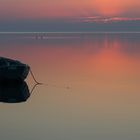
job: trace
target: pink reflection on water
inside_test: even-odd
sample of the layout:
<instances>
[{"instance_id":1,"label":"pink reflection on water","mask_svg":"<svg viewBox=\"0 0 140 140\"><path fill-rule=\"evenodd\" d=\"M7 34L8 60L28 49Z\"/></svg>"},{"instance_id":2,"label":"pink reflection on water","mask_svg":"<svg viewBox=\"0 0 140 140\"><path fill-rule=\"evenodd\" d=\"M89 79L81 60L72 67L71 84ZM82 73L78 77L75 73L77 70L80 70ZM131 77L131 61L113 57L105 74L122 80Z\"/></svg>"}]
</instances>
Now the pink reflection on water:
<instances>
[{"instance_id":1,"label":"pink reflection on water","mask_svg":"<svg viewBox=\"0 0 140 140\"><path fill-rule=\"evenodd\" d=\"M133 136L137 133L140 127L139 121L140 115L139 111L140 87L139 89L140 81L140 49L139 47L140 43L139 38L135 39L131 38L128 39L124 36L110 36L106 35L104 36L99 36L85 37L81 39L71 40L30 40L23 42L6 43L4 47L0 44L0 55L18 59L30 65L38 81L48 84L48 86L41 86L37 88L26 106L26 113L19 109L23 113L15 122L17 127L19 124L19 119L26 115L28 119L26 125L39 122L41 127L39 130L44 130L45 137L49 140L48 135L52 138L49 134L58 134L61 138L65 135L69 135L75 139L75 132L77 133L76 137L87 135L94 139L99 136L109 137L110 135L114 138L116 135L120 140L123 134L124 137ZM33 79L29 76L26 81L31 85L33 84ZM30 128L33 132L35 126L31 124ZM65 89L68 85L70 89ZM49 132L46 136L46 130ZM14 112L17 112L16 108ZM11 116L11 110L9 114ZM14 121L15 117L12 118Z\"/></svg>"}]
</instances>

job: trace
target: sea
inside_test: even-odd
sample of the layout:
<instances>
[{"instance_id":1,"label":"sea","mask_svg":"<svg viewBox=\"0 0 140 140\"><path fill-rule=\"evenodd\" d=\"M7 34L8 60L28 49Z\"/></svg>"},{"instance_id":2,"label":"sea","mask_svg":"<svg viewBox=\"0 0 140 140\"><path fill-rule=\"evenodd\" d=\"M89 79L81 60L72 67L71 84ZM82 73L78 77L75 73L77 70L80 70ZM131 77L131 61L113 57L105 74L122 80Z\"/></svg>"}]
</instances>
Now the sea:
<instances>
[{"instance_id":1,"label":"sea","mask_svg":"<svg viewBox=\"0 0 140 140\"><path fill-rule=\"evenodd\" d=\"M139 140L140 138L140 33L118 32L97 32L93 33L53 32L19 32L17 33L11 32L0 33L0 56L20 61L29 65L35 78L33 78L30 72L24 83L24 86L20 85L9 87L8 85L4 87L0 85L0 139L3 140ZM19 99L21 94L23 100L17 103L15 98ZM9 102L4 101L2 96L9 96L4 98L11 101ZM36 85L36 81L37 81L43 84ZM14 95L17 94L13 99L12 95Z\"/></svg>"}]
</instances>

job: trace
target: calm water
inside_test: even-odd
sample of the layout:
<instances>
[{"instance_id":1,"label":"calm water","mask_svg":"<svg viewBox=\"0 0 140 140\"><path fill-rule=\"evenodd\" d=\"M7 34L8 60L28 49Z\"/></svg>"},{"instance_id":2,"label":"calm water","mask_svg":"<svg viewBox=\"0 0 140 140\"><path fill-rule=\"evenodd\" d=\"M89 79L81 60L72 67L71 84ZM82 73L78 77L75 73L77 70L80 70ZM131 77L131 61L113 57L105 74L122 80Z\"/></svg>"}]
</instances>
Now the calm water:
<instances>
[{"instance_id":1,"label":"calm water","mask_svg":"<svg viewBox=\"0 0 140 140\"><path fill-rule=\"evenodd\" d=\"M26 102L15 104L0 103L0 139L3 140L60 140L136 140L140 139L140 34L109 34L48 34L42 38L34 34L8 35L0 34L0 56L21 60L21 61L30 65L37 80L44 83L44 85L37 86L31 96ZM35 83L30 75L26 80L30 90Z\"/></svg>"}]
</instances>

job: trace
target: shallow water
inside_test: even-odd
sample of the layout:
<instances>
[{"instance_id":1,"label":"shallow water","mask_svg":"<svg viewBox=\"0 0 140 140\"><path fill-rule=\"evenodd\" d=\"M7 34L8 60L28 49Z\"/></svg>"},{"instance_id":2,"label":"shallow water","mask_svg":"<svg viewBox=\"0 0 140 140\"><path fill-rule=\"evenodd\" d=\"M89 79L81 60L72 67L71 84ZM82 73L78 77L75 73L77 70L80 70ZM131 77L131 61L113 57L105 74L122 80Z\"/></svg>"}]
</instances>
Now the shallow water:
<instances>
[{"instance_id":1,"label":"shallow water","mask_svg":"<svg viewBox=\"0 0 140 140\"><path fill-rule=\"evenodd\" d=\"M0 34L0 55L6 57L17 59L30 65L37 80L44 83L44 85L38 85L34 90L31 96L26 102L15 104L0 103L0 108L1 112L0 119L0 136L2 140L9 140L7 139L20 140L76 140L136 140L140 139L140 101L140 34L130 34L126 33L112 34L66 34L62 33L52 34L41 34ZM30 89L30 91L35 83L30 74L26 81Z\"/></svg>"}]
</instances>

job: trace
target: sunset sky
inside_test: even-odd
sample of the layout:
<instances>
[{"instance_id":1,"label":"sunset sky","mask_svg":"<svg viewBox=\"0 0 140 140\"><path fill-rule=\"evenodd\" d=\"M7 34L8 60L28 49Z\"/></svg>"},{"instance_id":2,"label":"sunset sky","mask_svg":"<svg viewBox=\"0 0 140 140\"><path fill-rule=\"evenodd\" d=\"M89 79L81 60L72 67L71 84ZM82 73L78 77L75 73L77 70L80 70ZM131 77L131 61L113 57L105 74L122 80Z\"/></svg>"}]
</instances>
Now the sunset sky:
<instances>
[{"instance_id":1,"label":"sunset sky","mask_svg":"<svg viewBox=\"0 0 140 140\"><path fill-rule=\"evenodd\" d=\"M41 30L47 30L46 26L50 26L49 27L50 32L52 24L56 29L57 30L59 25L59 30L63 30L62 26L63 28L64 26L66 31L67 30L66 26L71 27L69 30L73 29L74 30L80 24L81 28L85 27L85 31L87 27L92 26L89 28L96 27L95 25L111 23L116 26L116 25L120 27L120 22L121 24L121 29L122 27L124 22L134 30L132 26L138 26L137 30L138 29L139 29L140 21L140 1L138 0L115 0L117 1L111 0L67 0L14 0L0 0L0 31L5 31L22 30L36 30L34 29ZM20 28L24 25L24 29ZM86 23L86 25L82 25L83 23ZM42 29L39 28L40 25ZM99 28L98 26L96 29ZM93 25L90 24L93 23ZM79 28L80 31L80 26Z\"/></svg>"}]
</instances>

